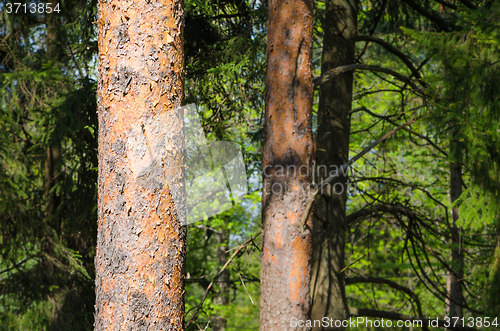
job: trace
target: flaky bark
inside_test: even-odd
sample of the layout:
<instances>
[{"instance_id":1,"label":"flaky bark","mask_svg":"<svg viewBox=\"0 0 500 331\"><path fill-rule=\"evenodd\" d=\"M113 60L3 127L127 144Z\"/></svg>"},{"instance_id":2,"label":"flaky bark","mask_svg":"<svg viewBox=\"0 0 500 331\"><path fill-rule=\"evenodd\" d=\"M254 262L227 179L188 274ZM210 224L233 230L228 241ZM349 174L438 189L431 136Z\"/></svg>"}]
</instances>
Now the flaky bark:
<instances>
[{"instance_id":1,"label":"flaky bark","mask_svg":"<svg viewBox=\"0 0 500 331\"><path fill-rule=\"evenodd\" d=\"M343 227L346 219L347 177L342 174L331 182L331 185L322 190L313 207L314 214L313 223L313 252L311 286L312 306L312 319L320 319L326 316L335 320L343 320L348 318L348 309L346 304L344 278L344 251L345 243ZM328 176L332 165L340 166L348 161L350 124L350 114L352 100L353 80L353 72L344 72L321 85L318 113L316 170L318 183ZM350 65L354 63L355 40L357 24L357 0L329 0L325 2L326 7L322 61L322 74L341 66ZM314 330L328 329L320 327Z\"/></svg>"},{"instance_id":2,"label":"flaky bark","mask_svg":"<svg viewBox=\"0 0 500 331\"><path fill-rule=\"evenodd\" d=\"M184 319L185 227L181 223L184 207L178 198L183 196L182 149L184 139L182 131L182 116L175 111L183 102L183 35L184 13L182 0L159 0L127 2L112 0L100 0L98 11L99 74L98 97L99 136L98 233L96 259L96 301L95 330L183 330Z\"/></svg>"},{"instance_id":3,"label":"flaky bark","mask_svg":"<svg viewBox=\"0 0 500 331\"><path fill-rule=\"evenodd\" d=\"M313 0L297 0L293 1L269 0L266 92L265 133L263 152L263 168L264 172L262 206L263 232L263 241L261 275L261 330L300 330L290 326L291 318L307 319L309 315L310 301L309 291L311 247L310 217L307 221L306 229L302 230L301 220L311 191L312 165L314 146L312 132L312 98L313 94L312 71Z\"/></svg>"}]
</instances>

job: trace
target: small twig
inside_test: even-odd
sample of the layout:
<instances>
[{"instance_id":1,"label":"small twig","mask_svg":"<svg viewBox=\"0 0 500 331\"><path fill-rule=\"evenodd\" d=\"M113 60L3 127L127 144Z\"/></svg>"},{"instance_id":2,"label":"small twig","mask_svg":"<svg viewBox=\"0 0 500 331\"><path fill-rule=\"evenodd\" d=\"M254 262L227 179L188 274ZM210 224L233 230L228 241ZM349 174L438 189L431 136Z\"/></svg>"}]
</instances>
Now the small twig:
<instances>
[{"instance_id":1,"label":"small twig","mask_svg":"<svg viewBox=\"0 0 500 331\"><path fill-rule=\"evenodd\" d=\"M35 255L28 257L22 261L16 264L15 264L11 267L7 269L0 271L0 274L6 273L14 269L16 269L23 264L33 257Z\"/></svg>"},{"instance_id":2,"label":"small twig","mask_svg":"<svg viewBox=\"0 0 500 331\"><path fill-rule=\"evenodd\" d=\"M353 262L347 266L344 267L338 274L338 275L342 274L342 273L353 265L358 262L366 256L368 254L366 254L364 255L357 260Z\"/></svg>"},{"instance_id":3,"label":"small twig","mask_svg":"<svg viewBox=\"0 0 500 331\"><path fill-rule=\"evenodd\" d=\"M202 229L208 230L218 234L222 234L222 231L220 231L205 225L194 225L193 227L197 228Z\"/></svg>"},{"instance_id":4,"label":"small twig","mask_svg":"<svg viewBox=\"0 0 500 331\"><path fill-rule=\"evenodd\" d=\"M254 302L246 287L242 277L240 273L238 273L241 281L244 288L252 303L253 305L254 303Z\"/></svg>"},{"instance_id":5,"label":"small twig","mask_svg":"<svg viewBox=\"0 0 500 331\"><path fill-rule=\"evenodd\" d=\"M260 235L262 231L259 231L257 234L250 238L242 244L236 248L236 250L232 255L227 261L207 287L205 294L200 303L196 308L198 308L197 309L193 316L188 322L186 326L186 328L194 321L203 305L203 304L207 297L209 292L215 281L222 273L234 258L240 250L244 248L258 236Z\"/></svg>"}]
</instances>

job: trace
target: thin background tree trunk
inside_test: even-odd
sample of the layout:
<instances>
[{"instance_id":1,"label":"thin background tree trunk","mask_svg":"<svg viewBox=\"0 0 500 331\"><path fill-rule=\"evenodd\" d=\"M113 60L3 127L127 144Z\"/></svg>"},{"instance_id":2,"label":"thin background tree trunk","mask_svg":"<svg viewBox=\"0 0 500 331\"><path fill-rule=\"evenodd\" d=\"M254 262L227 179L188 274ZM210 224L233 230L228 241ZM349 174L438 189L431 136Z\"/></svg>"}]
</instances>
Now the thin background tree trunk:
<instances>
[{"instance_id":1,"label":"thin background tree trunk","mask_svg":"<svg viewBox=\"0 0 500 331\"><path fill-rule=\"evenodd\" d=\"M223 306L227 306L229 302L229 285L230 277L229 270L225 269L216 280L219 282L219 290L216 294L214 300L215 304ZM220 269L225 265L229 257L228 248L227 244L229 237L229 231L225 229L221 229L220 232L216 233L217 246L217 260L219 268ZM212 330L217 331L224 331L227 325L227 321L225 317L220 315L216 315L214 319ZM227 219L224 219L226 224L227 224Z\"/></svg>"},{"instance_id":2,"label":"thin background tree trunk","mask_svg":"<svg viewBox=\"0 0 500 331\"><path fill-rule=\"evenodd\" d=\"M346 214L347 186L347 177L342 175L332 181L331 185L319 194L314 205L313 232L313 252L311 286L312 306L312 319L321 320L324 316L337 320L344 320L348 318L348 311L345 294L344 273L344 260L345 238L344 225ZM341 74L321 85L319 98L316 165L317 182L321 182L324 178L328 177L333 165L339 167L348 161L350 126L350 113L352 101L353 81L353 71ZM322 73L340 66L353 64L355 59L355 38L357 30L357 0L327 0L325 4L326 8L325 17L322 62ZM313 330L321 330L329 328L320 327ZM335 328L339 330L344 328Z\"/></svg>"},{"instance_id":3,"label":"thin background tree trunk","mask_svg":"<svg viewBox=\"0 0 500 331\"><path fill-rule=\"evenodd\" d=\"M463 302L463 295L462 284L464 272L464 259L463 254L460 250L460 243L463 235L456 225L459 215L458 208L452 208L452 225L451 232L453 248L452 249L451 265L453 269L453 273L448 272L447 279L447 288L450 299L448 302L448 313L450 317L463 317L463 309L461 305ZM459 198L462 192L462 167L454 163L450 163L450 194L452 203Z\"/></svg>"},{"instance_id":4,"label":"thin background tree trunk","mask_svg":"<svg viewBox=\"0 0 500 331\"><path fill-rule=\"evenodd\" d=\"M313 0L286 1L280 0L273 0L268 3L268 29L265 128L265 135L262 160L264 173L262 202L263 240L261 272L261 302L260 329L264 331L281 330L301 330L291 326L290 319L306 320L310 315L310 299L311 219L307 217L307 227L303 231L301 222L310 193L314 145L312 133L312 99L313 95L312 68Z\"/></svg>"},{"instance_id":5,"label":"thin background tree trunk","mask_svg":"<svg viewBox=\"0 0 500 331\"><path fill-rule=\"evenodd\" d=\"M98 99L99 137L98 230L96 259L96 301L95 330L184 330L184 290L186 227L182 225L185 210L183 204L173 202L183 193L182 148L184 139L182 131L182 116L175 111L184 101L183 72L183 35L184 15L183 2L179 0L126 2L116 1L99 1L98 13L99 73Z\"/></svg>"},{"instance_id":6,"label":"thin background tree trunk","mask_svg":"<svg viewBox=\"0 0 500 331\"><path fill-rule=\"evenodd\" d=\"M486 309L485 316L498 316L500 313L500 240L497 240L497 244L494 253L493 258L490 269L489 276L488 286L485 290L486 294Z\"/></svg>"},{"instance_id":7,"label":"thin background tree trunk","mask_svg":"<svg viewBox=\"0 0 500 331\"><path fill-rule=\"evenodd\" d=\"M51 192L52 188L55 187L60 180L60 174L62 162L62 157L61 142L55 137L52 138L45 152L44 171L44 191L46 202L46 215L49 216L54 215L57 208L60 203L60 197L53 191ZM61 18L57 12L54 12L46 14L47 33L46 42L47 57L56 63L61 60L64 55L64 53L60 45L60 40ZM59 235L61 230L60 223L55 220L54 221L53 225ZM57 1L52 4L53 8L61 4ZM56 117L58 115L52 115Z\"/></svg>"}]
</instances>

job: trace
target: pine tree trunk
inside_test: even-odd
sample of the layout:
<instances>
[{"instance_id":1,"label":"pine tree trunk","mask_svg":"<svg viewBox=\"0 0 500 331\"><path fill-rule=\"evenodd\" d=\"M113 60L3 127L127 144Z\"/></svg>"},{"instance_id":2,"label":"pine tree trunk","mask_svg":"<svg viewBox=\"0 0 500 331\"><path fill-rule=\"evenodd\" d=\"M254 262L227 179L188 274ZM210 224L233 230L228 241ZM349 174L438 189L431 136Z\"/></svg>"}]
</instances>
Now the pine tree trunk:
<instances>
[{"instance_id":1,"label":"pine tree trunk","mask_svg":"<svg viewBox=\"0 0 500 331\"><path fill-rule=\"evenodd\" d=\"M311 217L306 218L307 226L303 230L302 223L311 188L314 145L312 133L312 98L313 94L312 71L313 1L309 0L295 1L271 0L268 5L268 29L265 128L265 134L263 150L263 192L262 203L263 239L261 274L261 306L260 329L265 331L280 330L302 330L306 328L292 327L291 319L304 320L310 317L310 301Z\"/></svg>"},{"instance_id":2,"label":"pine tree trunk","mask_svg":"<svg viewBox=\"0 0 500 331\"><path fill-rule=\"evenodd\" d=\"M346 214L347 184L347 177L342 174L320 193L314 205L313 232L313 252L311 285L312 307L312 320L319 320L326 316L335 320L343 320L348 318L348 310L345 296L344 273L344 252L345 240L344 225ZM350 126L350 114L352 100L353 82L353 72L346 72L323 84L320 89L318 116L316 171L317 182L319 183L338 167L348 161ZM322 73L340 66L354 64L355 48L354 39L356 35L357 25L357 0L326 0L322 62ZM328 328L318 327L313 330L327 330Z\"/></svg>"},{"instance_id":3,"label":"pine tree trunk","mask_svg":"<svg viewBox=\"0 0 500 331\"><path fill-rule=\"evenodd\" d=\"M183 120L178 108L183 102L183 37L184 15L183 2L179 0L152 1L100 1L98 11L99 74L98 97L99 139L98 228L97 249L95 261L96 273L96 301L95 330L184 330L184 289L186 229L183 225L185 209L183 203Z\"/></svg>"},{"instance_id":4,"label":"pine tree trunk","mask_svg":"<svg viewBox=\"0 0 500 331\"><path fill-rule=\"evenodd\" d=\"M450 300L448 300L448 313L450 317L463 317L463 309L461 305L463 302L463 295L462 284L464 272L464 259L463 254L460 250L460 242L462 237L461 230L457 228L456 223L459 217L458 208L452 208L452 220L453 222L451 231L453 248L452 249L451 265L453 269L453 273L448 272L447 279L447 287ZM462 168L458 165L454 163L450 163L450 189L451 203L458 199L462 192Z\"/></svg>"}]
</instances>

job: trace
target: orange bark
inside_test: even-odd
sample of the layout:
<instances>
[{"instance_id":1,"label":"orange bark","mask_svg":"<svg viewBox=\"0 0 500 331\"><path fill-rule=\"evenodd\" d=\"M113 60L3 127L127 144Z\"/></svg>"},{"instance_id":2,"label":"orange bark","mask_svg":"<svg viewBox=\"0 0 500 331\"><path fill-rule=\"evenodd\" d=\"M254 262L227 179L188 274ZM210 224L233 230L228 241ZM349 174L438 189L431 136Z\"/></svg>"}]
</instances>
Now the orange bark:
<instances>
[{"instance_id":1,"label":"orange bark","mask_svg":"<svg viewBox=\"0 0 500 331\"><path fill-rule=\"evenodd\" d=\"M98 114L99 118L99 173L98 242L96 256L96 313L95 330L182 330L184 321L184 299L185 240L186 228L181 223L183 206L175 203L173 198L183 193L182 164L182 119L177 116L175 109L183 104L183 30L184 14L182 0L123 1L99 1L98 37L99 58ZM157 134L158 128L165 131L163 136Z\"/></svg>"},{"instance_id":2,"label":"orange bark","mask_svg":"<svg viewBox=\"0 0 500 331\"><path fill-rule=\"evenodd\" d=\"M268 62L266 82L265 138L263 152L264 181L263 198L263 240L261 282L261 330L299 330L289 324L292 318L303 320L309 317L309 290L311 247L311 222L308 218L306 231L302 232L301 221L311 190L312 163L314 148L312 132L312 105L313 87L311 70L312 64L313 1L270 1L268 21Z\"/></svg>"}]
</instances>

